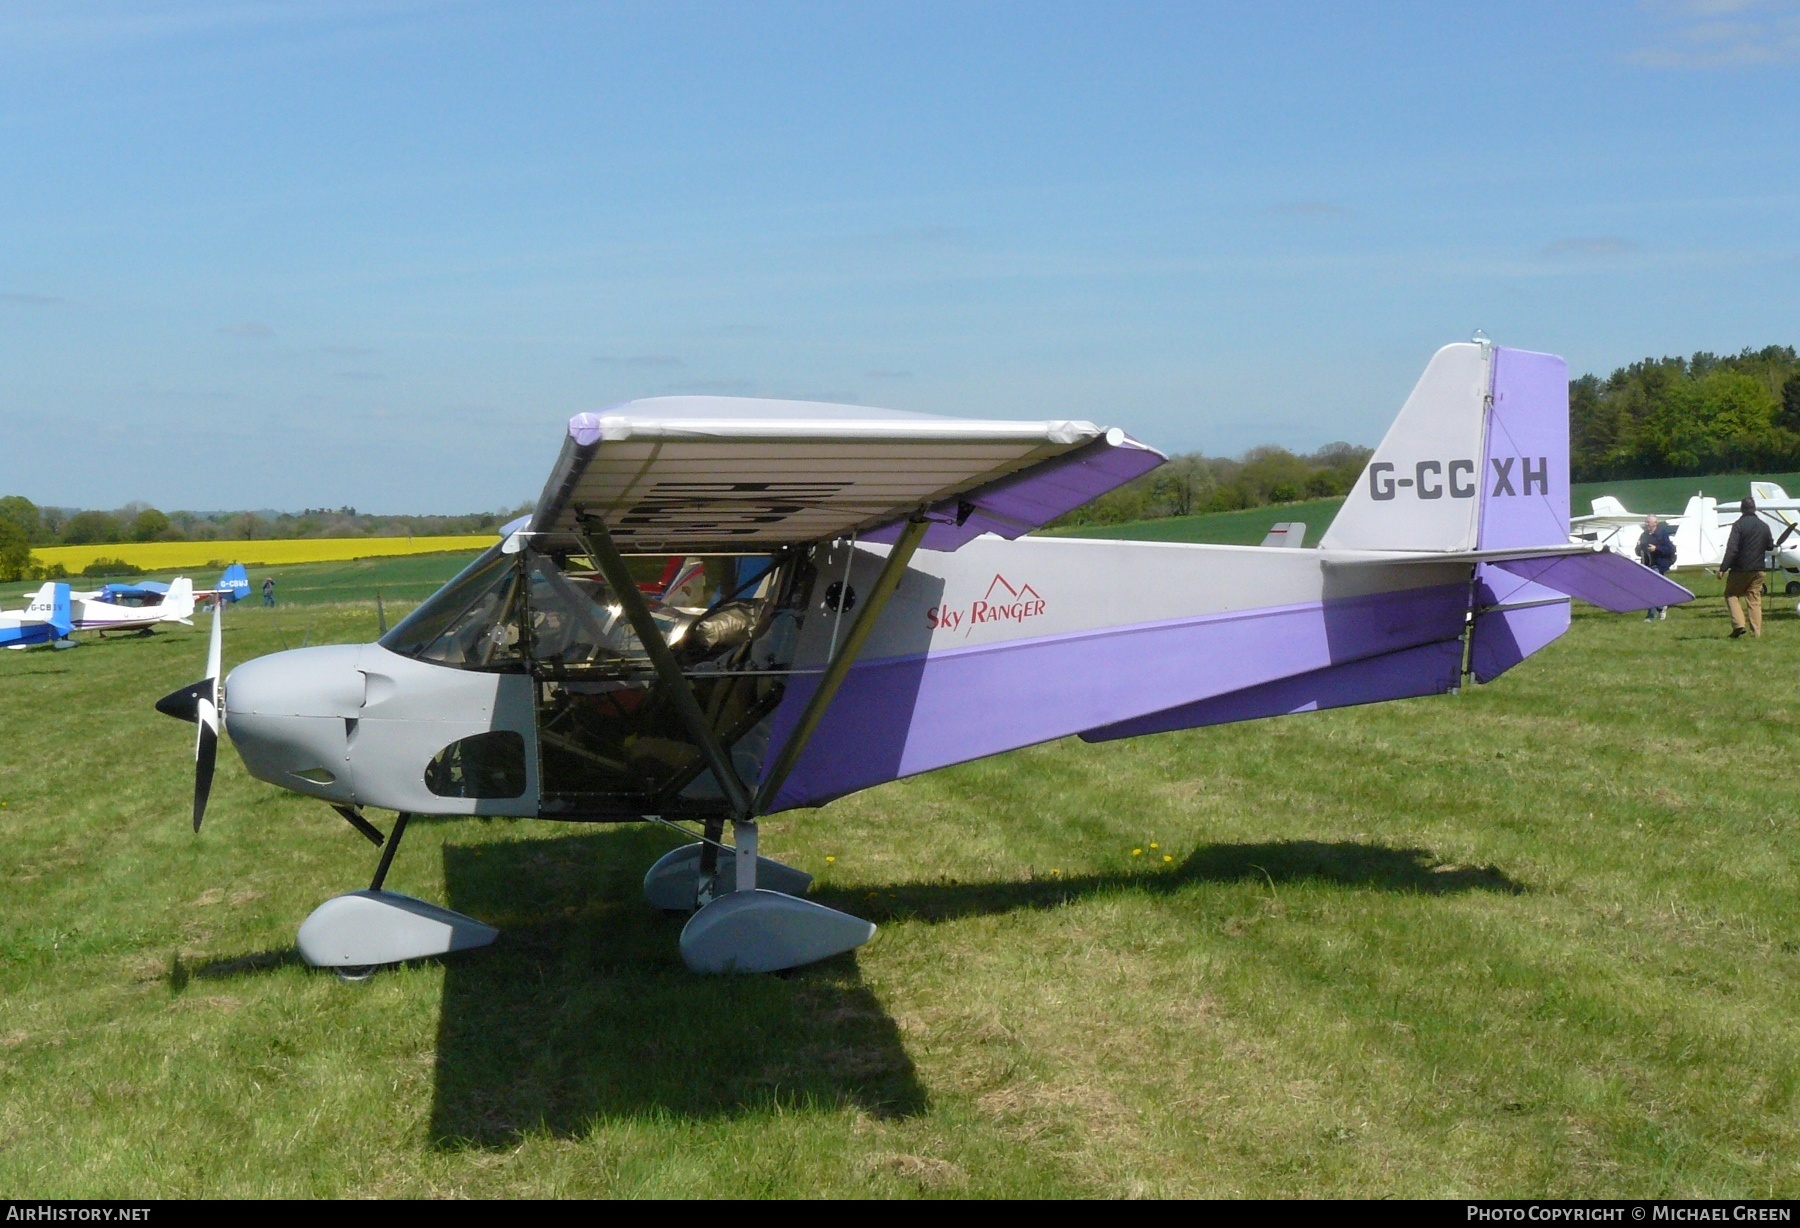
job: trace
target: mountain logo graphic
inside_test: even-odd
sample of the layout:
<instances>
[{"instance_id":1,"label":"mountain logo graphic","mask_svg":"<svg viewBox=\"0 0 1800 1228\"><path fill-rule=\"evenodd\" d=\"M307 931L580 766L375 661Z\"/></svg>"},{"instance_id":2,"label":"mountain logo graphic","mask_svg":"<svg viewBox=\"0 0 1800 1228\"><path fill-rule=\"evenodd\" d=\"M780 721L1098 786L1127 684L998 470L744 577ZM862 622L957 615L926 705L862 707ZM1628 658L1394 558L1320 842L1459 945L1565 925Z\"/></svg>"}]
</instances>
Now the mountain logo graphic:
<instances>
[{"instance_id":1,"label":"mountain logo graphic","mask_svg":"<svg viewBox=\"0 0 1800 1228\"><path fill-rule=\"evenodd\" d=\"M1002 590L1005 600L1016 601L1025 599L1041 600L1040 595L1028 582L1016 588L1004 577L997 573L984 595L983 601L993 601L996 589Z\"/></svg>"}]
</instances>

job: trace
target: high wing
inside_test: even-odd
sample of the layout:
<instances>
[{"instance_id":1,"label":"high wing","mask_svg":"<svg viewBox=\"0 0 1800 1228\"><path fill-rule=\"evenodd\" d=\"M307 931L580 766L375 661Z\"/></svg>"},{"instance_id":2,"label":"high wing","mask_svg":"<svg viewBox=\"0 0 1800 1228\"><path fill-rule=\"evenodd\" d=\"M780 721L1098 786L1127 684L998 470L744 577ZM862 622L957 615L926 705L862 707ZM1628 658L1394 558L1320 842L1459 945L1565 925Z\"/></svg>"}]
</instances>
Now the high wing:
<instances>
[{"instance_id":1,"label":"high wing","mask_svg":"<svg viewBox=\"0 0 1800 1228\"><path fill-rule=\"evenodd\" d=\"M641 400L571 418L561 454L533 512L529 530L537 549L554 549L560 538L572 545L582 516L599 516L624 553L751 553L852 535L871 541L893 541L903 520L921 515L931 522L921 546L950 551L986 531L1013 539L1161 464L1167 457L1120 432L1083 421L1001 421L965 419L837 404L722 397L671 397Z\"/></svg>"}]
</instances>

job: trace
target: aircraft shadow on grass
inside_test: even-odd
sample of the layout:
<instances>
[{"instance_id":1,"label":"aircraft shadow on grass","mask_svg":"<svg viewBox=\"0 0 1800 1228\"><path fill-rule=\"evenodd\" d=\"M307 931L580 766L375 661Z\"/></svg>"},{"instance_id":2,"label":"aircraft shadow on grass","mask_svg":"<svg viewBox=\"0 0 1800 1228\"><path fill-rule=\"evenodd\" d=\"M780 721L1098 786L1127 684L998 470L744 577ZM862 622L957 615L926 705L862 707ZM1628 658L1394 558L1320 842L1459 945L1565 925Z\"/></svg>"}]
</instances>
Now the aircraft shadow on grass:
<instances>
[{"instance_id":1,"label":"aircraft shadow on grass","mask_svg":"<svg viewBox=\"0 0 1800 1228\"><path fill-rule=\"evenodd\" d=\"M1204 845L1168 870L1152 864L1139 871L1083 875L1040 876L1020 881L976 883L909 883L870 891L815 890L812 899L875 920L920 920L928 923L1023 909L1054 907L1090 895L1123 889L1165 895L1199 883L1255 882L1276 885L1311 881L1352 887L1438 895L1480 890L1519 895L1525 888L1496 867L1446 864L1427 850L1354 842L1282 841Z\"/></svg>"},{"instance_id":2,"label":"aircraft shadow on grass","mask_svg":"<svg viewBox=\"0 0 1800 1228\"><path fill-rule=\"evenodd\" d=\"M550 839L444 847L448 906L498 925L503 935L489 951L446 960L431 1134L442 1146L510 1146L526 1132L584 1135L596 1120L656 1113L705 1118L758 1107L851 1104L880 1117L907 1117L923 1110L927 1099L895 1025L847 955L782 976L698 977L681 964L676 940L685 917L670 917L644 907L642 872L670 843L660 832L627 827Z\"/></svg>"},{"instance_id":3,"label":"aircraft shadow on grass","mask_svg":"<svg viewBox=\"0 0 1800 1228\"><path fill-rule=\"evenodd\" d=\"M680 962L676 940L684 918L656 913L641 902L641 874L670 844L665 834L639 826L550 838L443 847L447 905L498 925L503 935L491 949L445 959L430 1135L441 1147L506 1147L528 1133L582 1136L598 1121L653 1112L700 1119L762 1107L852 1104L878 1117L905 1117L922 1112L928 1100L893 1020L861 978L854 953L781 976L697 977ZM1425 850L1349 842L1296 841L1204 846L1170 869L999 882L899 884L873 892L823 888L813 898L878 921L936 921L1059 905L1085 896L1121 890L1168 894L1199 883L1327 883L1397 892L1447 894L1479 890L1518 894L1522 887L1496 868L1447 865ZM272 950L171 972L171 983L269 972L299 962L293 950Z\"/></svg>"}]
</instances>

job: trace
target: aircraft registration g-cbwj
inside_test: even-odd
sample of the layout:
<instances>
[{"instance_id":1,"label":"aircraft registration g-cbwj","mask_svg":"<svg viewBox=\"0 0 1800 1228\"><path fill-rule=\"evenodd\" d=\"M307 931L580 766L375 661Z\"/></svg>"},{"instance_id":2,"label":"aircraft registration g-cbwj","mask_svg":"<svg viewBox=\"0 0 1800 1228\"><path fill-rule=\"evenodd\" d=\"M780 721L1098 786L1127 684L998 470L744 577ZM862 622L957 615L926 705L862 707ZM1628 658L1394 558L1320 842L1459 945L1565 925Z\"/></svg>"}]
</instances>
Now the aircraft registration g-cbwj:
<instances>
[{"instance_id":1,"label":"aircraft registration g-cbwj","mask_svg":"<svg viewBox=\"0 0 1800 1228\"><path fill-rule=\"evenodd\" d=\"M382 888L410 815L477 815L698 826L644 877L650 905L693 912L680 937L681 956L697 972L771 971L822 959L868 942L873 924L806 899L809 875L757 854L757 819L935 768L1074 734L1091 741L1446 692L1499 676L1569 627L1571 595L1618 612L1686 601L1692 594L1627 558L1568 541L1567 369L1561 359L1477 342L1439 350L1317 548L1166 544L1024 536L1032 529L1153 468L1165 457L1123 433L1080 421L978 421L840 405L701 397L656 398L576 416L534 512L375 644L302 648L243 663L220 685L220 630L215 612L206 678L157 705L199 723L194 828L204 813L221 726L254 777L327 802L382 850L371 887L326 901L300 926L298 948L306 961L356 976L375 966L487 944L497 932L476 920ZM398 812L386 837L364 815L371 806Z\"/></svg>"}]
</instances>

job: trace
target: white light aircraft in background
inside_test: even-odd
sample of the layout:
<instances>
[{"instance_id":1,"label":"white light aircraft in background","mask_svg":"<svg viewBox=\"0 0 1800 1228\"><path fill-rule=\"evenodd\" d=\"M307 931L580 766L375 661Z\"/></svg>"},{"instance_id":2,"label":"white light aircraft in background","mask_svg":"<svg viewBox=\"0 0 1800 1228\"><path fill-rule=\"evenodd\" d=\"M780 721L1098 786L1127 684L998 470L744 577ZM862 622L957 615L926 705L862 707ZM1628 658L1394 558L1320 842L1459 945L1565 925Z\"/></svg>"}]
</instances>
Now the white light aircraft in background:
<instances>
[{"instance_id":1,"label":"white light aircraft in background","mask_svg":"<svg viewBox=\"0 0 1800 1228\"><path fill-rule=\"evenodd\" d=\"M1689 499L1681 515L1657 517L1671 528L1677 553L1675 569L1698 568L1713 570L1720 565L1731 528L1740 515L1738 499L1723 501L1698 493ZM1788 596L1800 595L1800 501L1793 498L1777 483L1758 481L1750 483L1758 514L1769 525L1776 541L1770 569L1785 572L1784 590ZM1617 497L1602 496L1592 500L1592 515L1571 518L1570 539L1634 558L1646 516L1629 511Z\"/></svg>"},{"instance_id":2,"label":"white light aircraft in background","mask_svg":"<svg viewBox=\"0 0 1800 1228\"><path fill-rule=\"evenodd\" d=\"M1697 567L1716 569L1721 561L1729 529L1728 521L1721 526L1721 515L1715 499L1697 493L1690 498L1682 514L1671 516L1658 515L1659 521L1670 526L1676 550L1675 568L1679 569ZM1636 559L1638 541L1644 528L1645 514L1630 512L1616 496L1602 496L1591 501L1592 515L1571 518L1570 542L1583 543ZM1737 514L1733 504L1732 519Z\"/></svg>"}]
</instances>

